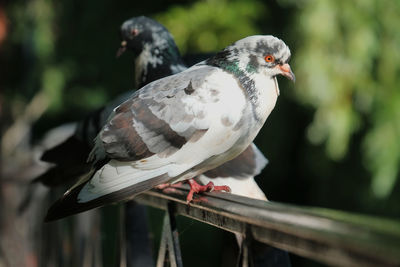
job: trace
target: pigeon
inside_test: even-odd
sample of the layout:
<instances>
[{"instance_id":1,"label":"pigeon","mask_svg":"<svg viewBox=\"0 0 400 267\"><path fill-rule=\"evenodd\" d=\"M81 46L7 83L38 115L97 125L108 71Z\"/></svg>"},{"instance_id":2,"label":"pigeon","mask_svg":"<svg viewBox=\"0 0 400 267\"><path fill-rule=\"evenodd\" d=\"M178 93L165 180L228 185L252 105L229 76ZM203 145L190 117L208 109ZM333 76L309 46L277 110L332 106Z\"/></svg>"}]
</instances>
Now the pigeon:
<instances>
[{"instance_id":1,"label":"pigeon","mask_svg":"<svg viewBox=\"0 0 400 267\"><path fill-rule=\"evenodd\" d=\"M173 38L166 28L157 22L144 16L130 18L122 24L120 32L122 41L121 46L117 53L117 57L121 56L126 50L132 51L135 57L135 81L136 87L143 86L154 80L180 72L186 69ZM45 152L41 159L45 161L57 164L35 180L51 187L77 180L79 176L87 172L90 167L86 160L94 144L93 140L104 124L114 108L129 97L134 92L131 91L120 96L108 105L94 112L79 123L75 134L59 145ZM205 185L212 181L216 184L225 184L230 187L231 193L257 199L266 200L266 196L254 180L254 176L258 175L268 162L256 146L253 144L235 159L215 169L197 177L197 179L201 184ZM68 158L64 155L75 155Z\"/></svg>"},{"instance_id":2,"label":"pigeon","mask_svg":"<svg viewBox=\"0 0 400 267\"><path fill-rule=\"evenodd\" d=\"M144 16L131 18L123 23L120 30L122 42L117 54L118 57L127 49L133 52L135 59L135 87L139 88L157 79L177 73L186 69L173 38L166 28L157 22ZM55 164L43 174L33 180L33 183L41 183L49 187L53 187L65 184L71 181L75 182L82 175L86 173L90 169L91 165L86 163L87 158L94 145L94 139L106 122L113 109L126 100L133 94L134 89L121 95L107 105L91 113L78 123L75 132L64 141L57 145L45 151L41 157L42 161Z\"/></svg>"},{"instance_id":3,"label":"pigeon","mask_svg":"<svg viewBox=\"0 0 400 267\"><path fill-rule=\"evenodd\" d=\"M126 101L114 109L107 122L95 139L95 145L90 154L89 161L92 165L92 169L49 208L45 221L51 221L111 203L129 200L136 195L166 183L175 183L188 180L191 188L187 199L189 204L192 199L188 197L213 187L210 183L204 186L196 185L193 178L217 167L238 156L249 147L275 106L279 93L279 89L276 76L282 75L291 80L295 81L295 76L289 65L290 53L288 46L281 40L270 35L257 35L244 38L227 47L212 57L191 67L180 73L160 79L148 84L137 91Z\"/></svg>"},{"instance_id":4,"label":"pigeon","mask_svg":"<svg viewBox=\"0 0 400 267\"><path fill-rule=\"evenodd\" d=\"M154 20L144 16L134 17L124 22L121 27L121 46L117 53L117 57L121 56L127 49L133 52L135 59L135 87L140 88L148 83L167 76L178 73L186 69L174 40L172 36L164 26Z\"/></svg>"}]
</instances>

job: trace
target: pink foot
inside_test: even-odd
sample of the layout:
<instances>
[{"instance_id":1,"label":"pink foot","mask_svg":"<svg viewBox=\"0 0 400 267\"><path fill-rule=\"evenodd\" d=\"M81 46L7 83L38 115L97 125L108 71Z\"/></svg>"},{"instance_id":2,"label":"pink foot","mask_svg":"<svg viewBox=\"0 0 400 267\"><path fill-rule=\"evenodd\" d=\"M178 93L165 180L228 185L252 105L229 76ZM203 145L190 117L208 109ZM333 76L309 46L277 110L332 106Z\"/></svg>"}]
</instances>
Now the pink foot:
<instances>
[{"instance_id":1,"label":"pink foot","mask_svg":"<svg viewBox=\"0 0 400 267\"><path fill-rule=\"evenodd\" d=\"M193 179L190 179L186 181L188 182L190 186L190 190L187 196L187 203L190 203L193 199L193 194L196 193L207 192L218 191L222 191L231 192L231 188L230 190L229 186L214 186L213 182L210 181L208 184L204 185L203 186L199 184Z\"/></svg>"}]
</instances>

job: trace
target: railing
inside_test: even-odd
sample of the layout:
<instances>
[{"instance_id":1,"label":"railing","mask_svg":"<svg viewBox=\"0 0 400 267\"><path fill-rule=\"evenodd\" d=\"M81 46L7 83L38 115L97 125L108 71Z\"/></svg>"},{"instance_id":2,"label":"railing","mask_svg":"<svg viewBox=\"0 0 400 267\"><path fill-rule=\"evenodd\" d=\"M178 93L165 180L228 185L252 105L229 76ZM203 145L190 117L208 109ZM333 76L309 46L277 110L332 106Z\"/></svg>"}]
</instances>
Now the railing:
<instances>
[{"instance_id":1,"label":"railing","mask_svg":"<svg viewBox=\"0 0 400 267\"><path fill-rule=\"evenodd\" d=\"M238 233L255 240L292 253L330 265L341 266L400 266L400 222L379 218L325 209L308 207L302 207L272 202L261 201L223 193L208 193L201 195L190 205L186 204L187 188L175 188L166 193L159 191L150 191L135 198L139 203L166 210L167 214L164 221L164 227L157 266L162 266L165 254L168 247L171 266L182 266L179 247L179 242L173 220L175 215L183 215L234 233ZM246 257L246 249L244 249L244 257Z\"/></svg>"}]
</instances>

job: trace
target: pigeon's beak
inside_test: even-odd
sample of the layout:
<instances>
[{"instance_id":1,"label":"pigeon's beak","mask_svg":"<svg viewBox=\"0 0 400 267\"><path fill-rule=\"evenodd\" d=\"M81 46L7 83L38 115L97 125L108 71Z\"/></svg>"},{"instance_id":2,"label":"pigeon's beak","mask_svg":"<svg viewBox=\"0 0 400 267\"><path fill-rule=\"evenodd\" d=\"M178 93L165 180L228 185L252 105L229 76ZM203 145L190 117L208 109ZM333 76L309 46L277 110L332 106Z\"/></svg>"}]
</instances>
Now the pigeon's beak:
<instances>
[{"instance_id":1,"label":"pigeon's beak","mask_svg":"<svg viewBox=\"0 0 400 267\"><path fill-rule=\"evenodd\" d=\"M121 46L120 47L117 51L116 56L117 58L121 56L126 50L127 46L127 40L126 42L125 40L121 42Z\"/></svg>"},{"instance_id":2,"label":"pigeon's beak","mask_svg":"<svg viewBox=\"0 0 400 267\"><path fill-rule=\"evenodd\" d=\"M293 73L289 64L285 63L286 64L280 64L276 66L281 70L281 74L294 82L295 82L296 78L295 79L295 74Z\"/></svg>"}]
</instances>

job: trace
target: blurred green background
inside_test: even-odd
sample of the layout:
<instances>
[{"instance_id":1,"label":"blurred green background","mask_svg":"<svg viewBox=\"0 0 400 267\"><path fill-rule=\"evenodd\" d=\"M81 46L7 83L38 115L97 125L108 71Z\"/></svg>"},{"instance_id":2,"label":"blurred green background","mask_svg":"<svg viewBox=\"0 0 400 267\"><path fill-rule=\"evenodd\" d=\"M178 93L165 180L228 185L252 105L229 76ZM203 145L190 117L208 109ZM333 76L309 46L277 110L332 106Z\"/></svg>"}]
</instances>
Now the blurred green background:
<instances>
[{"instance_id":1,"label":"blurred green background","mask_svg":"<svg viewBox=\"0 0 400 267\"><path fill-rule=\"evenodd\" d=\"M72 0L66 1L44 0L14 0L0 2L0 62L1 70L0 89L1 155L3 159L13 158L16 165L25 159L30 144L37 142L47 130L66 122L78 120L117 95L133 87L133 60L131 54L116 60L115 53L120 43L118 30L121 23L132 16L145 15L158 20L170 30L183 54L217 51L234 41L252 34L271 34L283 39L292 51L291 65L297 79L294 85L284 79L279 79L281 94L276 107L255 142L271 162L257 179L269 199L274 201L324 207L396 218L400 218L400 42L400 1L386 0L343 0L319 1L315 0L243 1L210 0L206 1L147 1L138 3L134 1Z\"/></svg>"}]
</instances>

